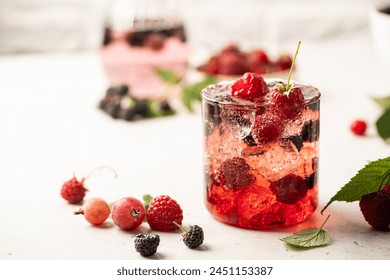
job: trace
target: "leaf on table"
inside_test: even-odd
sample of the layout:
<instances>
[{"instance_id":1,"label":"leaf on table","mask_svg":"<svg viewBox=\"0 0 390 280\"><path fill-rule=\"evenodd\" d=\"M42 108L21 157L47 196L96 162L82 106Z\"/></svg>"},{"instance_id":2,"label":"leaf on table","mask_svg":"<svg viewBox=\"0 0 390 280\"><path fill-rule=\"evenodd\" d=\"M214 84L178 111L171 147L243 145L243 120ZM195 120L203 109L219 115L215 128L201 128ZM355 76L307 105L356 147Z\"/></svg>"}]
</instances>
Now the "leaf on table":
<instances>
[{"instance_id":1,"label":"leaf on table","mask_svg":"<svg viewBox=\"0 0 390 280\"><path fill-rule=\"evenodd\" d=\"M378 133L383 140L388 141L390 140L390 107L389 105L389 109L386 110L379 118L376 122L376 126Z\"/></svg>"},{"instance_id":2,"label":"leaf on table","mask_svg":"<svg viewBox=\"0 0 390 280\"><path fill-rule=\"evenodd\" d=\"M381 107L385 110L386 110L390 109L390 96L386 96L388 97L372 97L373 100Z\"/></svg>"},{"instance_id":3,"label":"leaf on table","mask_svg":"<svg viewBox=\"0 0 390 280\"><path fill-rule=\"evenodd\" d=\"M201 90L205 88L205 87L209 85L217 82L217 78L210 76L206 76L203 80L197 83L184 86L183 88L182 95L182 100L183 104L190 112L194 111L193 107L193 103L196 102L201 101Z\"/></svg>"},{"instance_id":4,"label":"leaf on table","mask_svg":"<svg viewBox=\"0 0 390 280\"><path fill-rule=\"evenodd\" d=\"M377 160L369 163L365 167L358 171L356 175L335 194L321 211L322 214L326 208L334 201L340 201L351 202L360 200L361 197L366 194L377 191L385 184L389 183L390 179L390 157L385 158Z\"/></svg>"},{"instance_id":5,"label":"leaf on table","mask_svg":"<svg viewBox=\"0 0 390 280\"><path fill-rule=\"evenodd\" d=\"M320 228L311 228L298 232L286 237L280 240L288 244L296 247L305 248L311 248L323 246L327 245L331 239L329 233L322 229L325 224L330 216L328 216Z\"/></svg>"},{"instance_id":6,"label":"leaf on table","mask_svg":"<svg viewBox=\"0 0 390 280\"><path fill-rule=\"evenodd\" d=\"M175 85L179 83L180 82L182 78L179 74L174 71L161 68L156 68L155 70L157 75L164 81L169 84L171 85Z\"/></svg>"}]
</instances>

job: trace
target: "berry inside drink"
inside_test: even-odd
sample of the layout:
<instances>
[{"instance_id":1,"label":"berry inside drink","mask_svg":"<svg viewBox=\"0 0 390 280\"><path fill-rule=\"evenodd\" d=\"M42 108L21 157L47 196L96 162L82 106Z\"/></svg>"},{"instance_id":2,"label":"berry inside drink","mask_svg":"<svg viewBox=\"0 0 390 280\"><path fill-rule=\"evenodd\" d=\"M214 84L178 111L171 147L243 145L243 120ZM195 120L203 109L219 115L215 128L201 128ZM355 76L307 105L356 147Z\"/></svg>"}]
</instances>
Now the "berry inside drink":
<instances>
[{"instance_id":1,"label":"berry inside drink","mask_svg":"<svg viewBox=\"0 0 390 280\"><path fill-rule=\"evenodd\" d=\"M204 125L204 149L205 185L206 206L215 218L225 223L244 228L265 230L287 227L303 221L312 215L318 205L318 150L320 111L320 93L315 87L298 84L290 85L278 80L264 80L261 76L251 73L247 73L234 82L223 82L206 87L202 92L202 105Z\"/></svg>"}]
</instances>

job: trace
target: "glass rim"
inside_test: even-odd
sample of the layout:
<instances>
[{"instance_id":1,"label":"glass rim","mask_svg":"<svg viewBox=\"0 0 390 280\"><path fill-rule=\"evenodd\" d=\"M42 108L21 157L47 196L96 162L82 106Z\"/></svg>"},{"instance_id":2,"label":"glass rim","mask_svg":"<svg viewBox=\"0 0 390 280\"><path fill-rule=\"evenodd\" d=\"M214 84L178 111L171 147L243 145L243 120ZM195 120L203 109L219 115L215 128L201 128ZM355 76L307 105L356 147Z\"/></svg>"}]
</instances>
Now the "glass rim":
<instances>
[{"instance_id":1,"label":"glass rim","mask_svg":"<svg viewBox=\"0 0 390 280\"><path fill-rule=\"evenodd\" d=\"M229 86L233 84L236 80L224 80L207 86L201 90L201 95L202 101L216 103L225 106L231 106L239 108L252 109L268 107L271 104L267 102L267 98L259 102L255 102L237 97L233 96L234 100L240 98L240 102L236 102L227 100L218 100L213 92L217 92L218 88L224 91L229 91ZM309 99L305 99L304 106L306 106L320 101L321 97L320 91L315 87L309 84L296 83L292 80L293 87L299 87L310 88L313 92L313 96ZM265 80L268 85L280 82L286 84L286 80L275 78L265 78ZM296 107L295 105L290 107Z\"/></svg>"}]
</instances>

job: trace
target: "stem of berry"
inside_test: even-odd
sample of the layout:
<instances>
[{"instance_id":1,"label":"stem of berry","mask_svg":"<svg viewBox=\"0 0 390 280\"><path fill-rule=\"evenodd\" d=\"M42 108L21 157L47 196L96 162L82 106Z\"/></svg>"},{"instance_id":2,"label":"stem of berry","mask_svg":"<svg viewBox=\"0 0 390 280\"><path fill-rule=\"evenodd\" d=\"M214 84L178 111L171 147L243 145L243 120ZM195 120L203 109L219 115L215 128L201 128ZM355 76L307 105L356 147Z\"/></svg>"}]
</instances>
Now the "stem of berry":
<instances>
[{"instance_id":1,"label":"stem of berry","mask_svg":"<svg viewBox=\"0 0 390 280\"><path fill-rule=\"evenodd\" d=\"M390 179L390 169L389 171L385 173L383 179L380 184L378 191L380 191L381 190L383 186L387 185L389 182L389 180L387 180L387 183L385 183L385 180L388 179Z\"/></svg>"},{"instance_id":2,"label":"stem of berry","mask_svg":"<svg viewBox=\"0 0 390 280\"><path fill-rule=\"evenodd\" d=\"M296 59L296 58L298 54L301 43L301 41L299 41L298 44L294 57L292 63L292 65L291 65L288 77L287 84L285 90L288 91L289 91L291 86L290 81L290 80L295 63Z\"/></svg>"},{"instance_id":3,"label":"stem of berry","mask_svg":"<svg viewBox=\"0 0 390 280\"><path fill-rule=\"evenodd\" d=\"M74 212L74 215L84 214L84 211L81 207L79 210Z\"/></svg>"},{"instance_id":4,"label":"stem of berry","mask_svg":"<svg viewBox=\"0 0 390 280\"><path fill-rule=\"evenodd\" d=\"M114 174L114 177L117 178L118 176L116 171L112 168L108 166L101 166L94 168L87 176L82 179L85 180L93 175L98 171L101 172L102 169L107 169L111 170Z\"/></svg>"},{"instance_id":5,"label":"stem of berry","mask_svg":"<svg viewBox=\"0 0 390 280\"><path fill-rule=\"evenodd\" d=\"M325 224L328 220L330 217L330 213L322 224L320 228L319 227L319 231L321 231Z\"/></svg>"},{"instance_id":6,"label":"stem of berry","mask_svg":"<svg viewBox=\"0 0 390 280\"><path fill-rule=\"evenodd\" d=\"M175 221L173 221L174 224L180 228L183 232L188 233L189 231L187 229L180 225Z\"/></svg>"}]
</instances>

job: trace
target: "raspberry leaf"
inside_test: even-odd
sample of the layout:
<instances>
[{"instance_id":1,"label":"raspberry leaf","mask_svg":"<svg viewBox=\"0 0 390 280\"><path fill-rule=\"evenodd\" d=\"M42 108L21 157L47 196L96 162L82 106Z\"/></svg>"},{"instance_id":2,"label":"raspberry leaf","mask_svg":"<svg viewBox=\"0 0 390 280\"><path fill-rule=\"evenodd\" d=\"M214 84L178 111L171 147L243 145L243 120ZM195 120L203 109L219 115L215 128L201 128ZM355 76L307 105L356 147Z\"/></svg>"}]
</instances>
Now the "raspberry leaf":
<instances>
[{"instance_id":1,"label":"raspberry leaf","mask_svg":"<svg viewBox=\"0 0 390 280\"><path fill-rule=\"evenodd\" d=\"M373 100L381 107L386 110L390 109L390 96L386 96L388 97L372 97Z\"/></svg>"},{"instance_id":2,"label":"raspberry leaf","mask_svg":"<svg viewBox=\"0 0 390 280\"><path fill-rule=\"evenodd\" d=\"M290 245L301 248L311 248L323 246L327 245L331 241L330 234L322 229L325 224L330 217L329 214L323 223L320 228L311 228L295 233L294 234L281 239L281 241L285 242Z\"/></svg>"},{"instance_id":3,"label":"raspberry leaf","mask_svg":"<svg viewBox=\"0 0 390 280\"><path fill-rule=\"evenodd\" d=\"M389 109L386 110L379 118L376 122L376 126L378 133L382 139L386 141L390 141L390 107L389 105Z\"/></svg>"},{"instance_id":4,"label":"raspberry leaf","mask_svg":"<svg viewBox=\"0 0 390 280\"><path fill-rule=\"evenodd\" d=\"M326 208L334 201L342 201L349 202L358 201L363 195L377 191L384 185L388 184L390 180L390 157L385 158L377 160L369 163L365 167L358 171L356 175L335 194L321 211L322 214Z\"/></svg>"},{"instance_id":5,"label":"raspberry leaf","mask_svg":"<svg viewBox=\"0 0 390 280\"><path fill-rule=\"evenodd\" d=\"M182 77L177 73L173 71L165 69L160 68L156 68L155 71L156 73L162 80L171 85L175 85L179 83L182 79Z\"/></svg>"},{"instance_id":6,"label":"raspberry leaf","mask_svg":"<svg viewBox=\"0 0 390 280\"><path fill-rule=\"evenodd\" d=\"M217 82L217 78L210 76L206 76L202 81L198 82L199 83L185 85L182 90L182 100L183 104L187 109L190 112L194 112L193 103L201 101L201 94L200 94L202 89L209 85Z\"/></svg>"}]
</instances>

